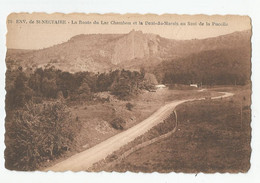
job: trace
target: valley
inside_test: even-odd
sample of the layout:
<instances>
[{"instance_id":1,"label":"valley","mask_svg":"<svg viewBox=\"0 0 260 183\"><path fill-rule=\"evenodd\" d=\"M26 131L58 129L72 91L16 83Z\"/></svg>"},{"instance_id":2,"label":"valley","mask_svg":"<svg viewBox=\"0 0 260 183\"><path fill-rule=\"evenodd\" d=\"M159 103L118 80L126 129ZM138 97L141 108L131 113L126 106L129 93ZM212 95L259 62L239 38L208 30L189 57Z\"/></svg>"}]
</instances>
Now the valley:
<instances>
[{"instance_id":1,"label":"valley","mask_svg":"<svg viewBox=\"0 0 260 183\"><path fill-rule=\"evenodd\" d=\"M6 168L13 170L31 171L35 170L52 171L102 171L165 172L245 172L249 169L251 152L250 145L251 130L250 126L251 102L251 31L247 30L203 39L181 40L164 38L159 35L133 30L128 33L122 34L79 34L62 43L38 50L7 49L6 57L6 132L5 136L6 148L5 152ZM127 22L115 22L115 24L127 24ZM191 21L188 26L196 26ZM161 138L166 132L171 134ZM229 152L236 154L235 159ZM177 114L179 126L175 125L177 119ZM150 144L145 146L139 145L143 143ZM134 147L141 147L133 151ZM153 138L157 140L152 143Z\"/></svg>"}]
</instances>

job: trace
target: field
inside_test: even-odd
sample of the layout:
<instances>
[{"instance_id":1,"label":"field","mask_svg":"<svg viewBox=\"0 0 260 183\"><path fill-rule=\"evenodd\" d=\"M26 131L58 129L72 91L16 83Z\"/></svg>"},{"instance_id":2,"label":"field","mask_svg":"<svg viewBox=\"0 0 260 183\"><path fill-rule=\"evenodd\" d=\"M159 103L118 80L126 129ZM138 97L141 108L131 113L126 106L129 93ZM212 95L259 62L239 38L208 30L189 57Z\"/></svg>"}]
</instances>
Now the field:
<instances>
[{"instance_id":1,"label":"field","mask_svg":"<svg viewBox=\"0 0 260 183\"><path fill-rule=\"evenodd\" d=\"M197 101L186 103L177 107L177 111L179 124L178 129L173 135L168 138L152 144L134 152L120 162L116 162L105 169L107 171L117 171L122 172L126 171L141 172L190 172L205 172L209 173L216 172L247 172L250 167L250 159L251 149L250 145L251 137L251 114L250 109L251 101L250 90L248 86L246 87L225 87L211 88L212 91L227 91L235 93L235 97L218 100L211 100Z\"/></svg>"}]
</instances>

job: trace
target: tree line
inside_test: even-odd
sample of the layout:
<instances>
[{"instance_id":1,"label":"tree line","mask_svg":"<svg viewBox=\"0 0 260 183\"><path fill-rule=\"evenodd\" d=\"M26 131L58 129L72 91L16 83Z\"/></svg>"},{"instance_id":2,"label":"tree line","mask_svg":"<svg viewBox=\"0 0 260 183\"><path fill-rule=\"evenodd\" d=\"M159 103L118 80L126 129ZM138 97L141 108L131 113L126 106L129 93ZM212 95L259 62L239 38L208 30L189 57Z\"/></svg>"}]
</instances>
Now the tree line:
<instances>
[{"instance_id":1,"label":"tree line","mask_svg":"<svg viewBox=\"0 0 260 183\"><path fill-rule=\"evenodd\" d=\"M35 102L40 102L44 99L55 99L62 98L70 100L91 100L94 93L108 91L120 99L124 100L133 95L137 94L139 90L149 87L148 83L144 81L144 73L135 71L124 70L117 70L106 73L76 72L76 73L65 72L52 67L47 68L39 68L29 74L21 69L14 71L8 70L6 74L6 89L7 93L6 98L6 105L7 109L14 109L22 107L26 103L31 100Z\"/></svg>"},{"instance_id":2,"label":"tree line","mask_svg":"<svg viewBox=\"0 0 260 183\"><path fill-rule=\"evenodd\" d=\"M154 70L155 74L159 80L163 83L168 84L182 84L201 83L204 85L244 85L250 82L251 67L250 56L250 50L238 49L230 49L222 50L210 50L197 53L186 56L188 57L174 59L169 61L166 61L161 64Z\"/></svg>"}]
</instances>

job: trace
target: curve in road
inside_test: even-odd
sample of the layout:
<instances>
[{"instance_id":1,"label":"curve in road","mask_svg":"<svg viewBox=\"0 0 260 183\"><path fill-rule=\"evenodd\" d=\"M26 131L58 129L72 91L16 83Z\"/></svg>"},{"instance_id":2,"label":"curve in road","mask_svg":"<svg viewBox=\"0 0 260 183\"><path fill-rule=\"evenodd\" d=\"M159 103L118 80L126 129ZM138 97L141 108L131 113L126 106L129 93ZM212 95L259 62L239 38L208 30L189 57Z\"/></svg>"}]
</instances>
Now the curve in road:
<instances>
[{"instance_id":1,"label":"curve in road","mask_svg":"<svg viewBox=\"0 0 260 183\"><path fill-rule=\"evenodd\" d=\"M74 171L83 171L89 168L95 163L105 158L121 147L132 141L139 136L143 134L158 124L162 122L167 117L171 114L175 107L185 102L193 101L198 100L203 100L206 98L200 98L198 99L190 99L175 101L167 104L160 108L154 113L146 119L131 128L116 135L110 138L91 148L77 154L76 154L61 162L56 164L55 165L44 170L45 171L69 171L67 170ZM210 98L213 99L218 99L232 96L235 94L224 92L219 92L224 95Z\"/></svg>"}]
</instances>

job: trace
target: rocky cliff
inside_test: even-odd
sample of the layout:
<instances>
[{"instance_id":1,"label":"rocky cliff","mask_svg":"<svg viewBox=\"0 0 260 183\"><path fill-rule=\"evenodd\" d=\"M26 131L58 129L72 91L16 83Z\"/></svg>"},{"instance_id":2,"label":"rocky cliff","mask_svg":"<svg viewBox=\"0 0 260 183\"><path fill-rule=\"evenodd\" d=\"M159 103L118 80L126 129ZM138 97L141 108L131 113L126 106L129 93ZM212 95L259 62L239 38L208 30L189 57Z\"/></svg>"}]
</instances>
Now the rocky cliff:
<instances>
[{"instance_id":1,"label":"rocky cliff","mask_svg":"<svg viewBox=\"0 0 260 183\"><path fill-rule=\"evenodd\" d=\"M47 48L39 50L20 50L8 49L6 58L7 66L13 65L17 66L21 66L25 68L34 67L43 67L47 65L52 65L62 70L73 72L83 71L102 72L117 68L138 69L141 67L153 67L159 64L163 61L183 57L193 53L197 53L208 50L223 49L227 49L239 47L250 47L250 43L251 31L234 32L234 33L217 37L204 39L182 40L175 40L163 38L158 35L152 34L146 34L140 31L133 30L127 34L101 34L79 35L73 37L66 42Z\"/></svg>"}]
</instances>

